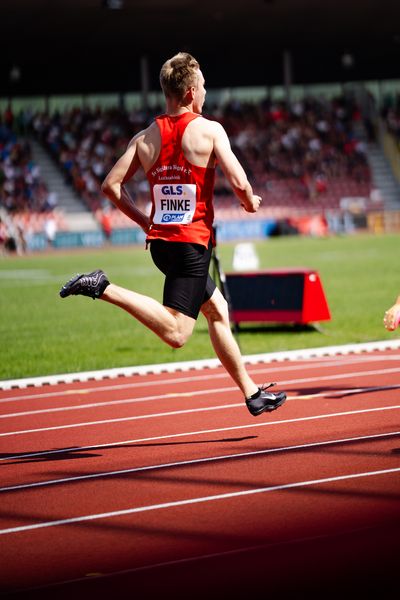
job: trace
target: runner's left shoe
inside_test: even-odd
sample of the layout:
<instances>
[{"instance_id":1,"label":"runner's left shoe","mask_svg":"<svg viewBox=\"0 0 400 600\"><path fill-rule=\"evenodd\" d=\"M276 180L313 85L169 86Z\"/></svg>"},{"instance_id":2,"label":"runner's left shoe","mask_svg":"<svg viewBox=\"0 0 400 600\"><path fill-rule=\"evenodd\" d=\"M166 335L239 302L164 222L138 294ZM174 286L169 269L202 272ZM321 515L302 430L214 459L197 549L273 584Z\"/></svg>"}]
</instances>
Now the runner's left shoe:
<instances>
[{"instance_id":1,"label":"runner's left shoe","mask_svg":"<svg viewBox=\"0 0 400 600\"><path fill-rule=\"evenodd\" d=\"M82 295L94 298L92 299L100 298L106 288L110 283L105 274L102 270L97 270L88 274L79 274L68 281L61 289L59 293L62 298L64 298L70 295Z\"/></svg>"}]
</instances>

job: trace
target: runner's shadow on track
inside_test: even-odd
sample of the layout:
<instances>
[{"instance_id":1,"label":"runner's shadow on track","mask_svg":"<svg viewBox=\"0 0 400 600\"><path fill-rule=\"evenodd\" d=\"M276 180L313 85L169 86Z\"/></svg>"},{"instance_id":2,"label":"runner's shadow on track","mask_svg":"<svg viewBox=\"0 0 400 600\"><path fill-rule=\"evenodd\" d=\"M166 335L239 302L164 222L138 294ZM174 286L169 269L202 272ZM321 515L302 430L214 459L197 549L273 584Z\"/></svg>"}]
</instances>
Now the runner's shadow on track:
<instances>
[{"instance_id":1,"label":"runner's shadow on track","mask_svg":"<svg viewBox=\"0 0 400 600\"><path fill-rule=\"evenodd\" d=\"M102 457L102 454L96 453L74 451L66 449L65 451L61 451L56 455L34 456L30 457L26 452L11 455L5 454L0 454L0 459L6 461L8 456L10 456L10 461L4 462L3 466L15 464L21 464L35 462L41 462L65 460Z\"/></svg>"},{"instance_id":2,"label":"runner's shadow on track","mask_svg":"<svg viewBox=\"0 0 400 600\"><path fill-rule=\"evenodd\" d=\"M343 398L349 396L362 394L374 392L378 392L382 393L393 390L398 389L400 385L390 385L388 386L372 386L360 388L355 387L354 390L348 388L343 391L342 395L335 395L335 397Z\"/></svg>"},{"instance_id":3,"label":"runner's shadow on track","mask_svg":"<svg viewBox=\"0 0 400 600\"><path fill-rule=\"evenodd\" d=\"M4 466L14 464L21 464L35 462L45 462L87 458L94 458L104 456L98 453L83 452L79 449L67 448L63 450L42 451L43 455L34 456L34 454L39 454L39 452L32 453L32 456L25 452L10 455L6 454L0 454L0 459L5 461L9 455L9 461L3 463ZM101 446L96 446L96 451L103 450L125 448L151 447L155 447L215 443L240 442L258 438L257 435L248 436L195 441L173 442L147 443L120 444Z\"/></svg>"},{"instance_id":4,"label":"runner's shadow on track","mask_svg":"<svg viewBox=\"0 0 400 600\"><path fill-rule=\"evenodd\" d=\"M288 400L293 393L297 393L299 396L310 395L310 396L324 393L326 399L338 399L350 396L363 394L367 393L378 392L382 393L396 389L400 387L399 385L387 386L369 386L365 387L349 386L335 386L307 387L295 388L288 390ZM292 399L296 399L295 395Z\"/></svg>"}]
</instances>

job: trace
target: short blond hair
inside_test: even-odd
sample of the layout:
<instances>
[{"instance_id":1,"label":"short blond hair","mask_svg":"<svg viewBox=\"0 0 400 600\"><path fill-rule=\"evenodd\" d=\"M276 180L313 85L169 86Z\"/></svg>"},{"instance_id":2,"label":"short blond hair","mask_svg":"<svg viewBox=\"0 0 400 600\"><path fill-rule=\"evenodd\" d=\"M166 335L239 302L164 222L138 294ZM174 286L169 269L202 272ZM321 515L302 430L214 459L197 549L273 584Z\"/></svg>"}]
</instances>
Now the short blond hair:
<instances>
[{"instance_id":1,"label":"short blond hair","mask_svg":"<svg viewBox=\"0 0 400 600\"><path fill-rule=\"evenodd\" d=\"M166 97L173 97L180 101L184 98L187 91L190 87L197 85L198 71L200 68L198 61L188 53L184 52L180 52L166 61L162 67L160 73L160 85Z\"/></svg>"}]
</instances>

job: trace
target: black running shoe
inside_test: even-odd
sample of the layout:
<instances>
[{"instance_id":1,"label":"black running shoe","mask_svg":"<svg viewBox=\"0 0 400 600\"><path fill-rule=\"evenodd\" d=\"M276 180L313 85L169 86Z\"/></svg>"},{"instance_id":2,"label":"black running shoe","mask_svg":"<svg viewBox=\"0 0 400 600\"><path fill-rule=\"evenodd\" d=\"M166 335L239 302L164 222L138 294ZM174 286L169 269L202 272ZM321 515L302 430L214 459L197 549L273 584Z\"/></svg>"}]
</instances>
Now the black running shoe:
<instances>
[{"instance_id":1,"label":"black running shoe","mask_svg":"<svg viewBox=\"0 0 400 600\"><path fill-rule=\"evenodd\" d=\"M249 411L253 416L257 416L266 411L270 412L281 406L286 400L286 392L280 392L274 393L265 391L276 383L272 383L268 385L260 387L258 392L246 400L246 404Z\"/></svg>"},{"instance_id":2,"label":"black running shoe","mask_svg":"<svg viewBox=\"0 0 400 600\"><path fill-rule=\"evenodd\" d=\"M105 274L102 270L97 270L88 274L79 274L68 281L61 289L59 293L62 298L64 298L70 295L82 295L92 297L93 299L101 297L104 291L109 284L110 283Z\"/></svg>"}]
</instances>

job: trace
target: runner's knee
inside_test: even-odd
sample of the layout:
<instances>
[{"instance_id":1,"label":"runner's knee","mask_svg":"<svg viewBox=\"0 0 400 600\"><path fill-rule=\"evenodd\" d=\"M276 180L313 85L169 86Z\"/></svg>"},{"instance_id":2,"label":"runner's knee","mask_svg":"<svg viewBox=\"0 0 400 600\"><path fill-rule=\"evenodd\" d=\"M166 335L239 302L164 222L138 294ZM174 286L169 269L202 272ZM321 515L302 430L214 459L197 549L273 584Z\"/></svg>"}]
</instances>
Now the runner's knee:
<instances>
[{"instance_id":1,"label":"runner's knee","mask_svg":"<svg viewBox=\"0 0 400 600\"><path fill-rule=\"evenodd\" d=\"M228 306L227 302L221 293L217 290L216 290L210 300L207 301L202 307L202 312L208 321L229 321L229 315Z\"/></svg>"},{"instance_id":2,"label":"runner's knee","mask_svg":"<svg viewBox=\"0 0 400 600\"><path fill-rule=\"evenodd\" d=\"M185 344L188 340L191 335L191 332L185 332L176 331L169 333L166 337L165 341L173 348L178 349L184 346Z\"/></svg>"},{"instance_id":3,"label":"runner's knee","mask_svg":"<svg viewBox=\"0 0 400 600\"><path fill-rule=\"evenodd\" d=\"M193 331L196 320L180 313L172 309L168 309L175 317L174 325L171 324L170 326L163 336L164 341L173 348L177 349L183 347L190 337Z\"/></svg>"}]
</instances>

